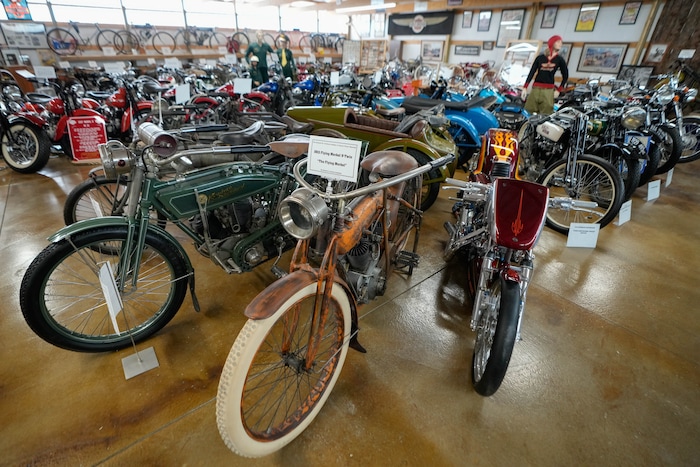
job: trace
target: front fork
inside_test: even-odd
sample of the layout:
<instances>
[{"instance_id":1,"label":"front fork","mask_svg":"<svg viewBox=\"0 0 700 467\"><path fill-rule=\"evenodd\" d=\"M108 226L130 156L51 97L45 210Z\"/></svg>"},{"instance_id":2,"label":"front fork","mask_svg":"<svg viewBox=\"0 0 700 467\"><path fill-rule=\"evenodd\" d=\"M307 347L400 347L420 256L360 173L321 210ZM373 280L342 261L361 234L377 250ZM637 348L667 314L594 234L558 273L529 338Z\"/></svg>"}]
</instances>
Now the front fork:
<instances>
[{"instance_id":1,"label":"front fork","mask_svg":"<svg viewBox=\"0 0 700 467\"><path fill-rule=\"evenodd\" d=\"M525 257L521 262L519 266L514 266L506 262L500 262L491 251L484 256L482 263L478 282L474 302L473 311L470 324L472 331L476 331L483 310L490 305L489 301L493 299L490 293L490 284L492 280L496 280L493 274L503 275L505 280L517 281L520 289L520 297L517 332L516 339L521 341L521 326L526 300L527 291L533 271L533 262L534 256L531 252L527 252Z\"/></svg>"}]
</instances>

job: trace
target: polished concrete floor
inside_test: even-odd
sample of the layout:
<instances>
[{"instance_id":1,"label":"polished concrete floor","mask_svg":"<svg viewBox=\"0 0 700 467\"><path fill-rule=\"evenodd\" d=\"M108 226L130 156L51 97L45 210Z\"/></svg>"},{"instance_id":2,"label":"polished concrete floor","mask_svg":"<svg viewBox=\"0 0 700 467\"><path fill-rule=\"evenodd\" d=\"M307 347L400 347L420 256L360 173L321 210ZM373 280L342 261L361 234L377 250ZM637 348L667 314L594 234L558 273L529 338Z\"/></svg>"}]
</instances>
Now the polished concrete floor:
<instances>
[{"instance_id":1,"label":"polished concrete floor","mask_svg":"<svg viewBox=\"0 0 700 467\"><path fill-rule=\"evenodd\" d=\"M318 466L322 465L559 466L577 465L646 466L688 466L700 463L700 239L700 162L679 166L657 200L646 202L644 189L633 195L631 222L601 230L597 248L566 248L566 237L546 229L541 238L520 341L500 390L488 399L476 394L470 384L470 366L474 336L468 325L470 305L465 299L460 265L443 263L441 253L446 234L441 224L450 217L451 201L442 197L426 215L421 247L422 261L412 278L393 277L388 295L362 308L360 340L369 353L351 352L336 387L319 417L301 437L278 453L259 460L243 459L228 451L218 435L215 420L215 397L221 368L244 319L241 312L248 301L274 279L267 264L246 275L230 276L189 248L196 269L198 294L204 311L195 313L189 297L172 323L138 349L153 347L161 365L127 381L121 363L133 350L104 354L81 354L54 348L31 333L18 308L18 288L27 265L47 244L46 238L61 226L63 202L70 189L82 180L91 166L75 166L62 156L53 158L41 173L26 175L0 170L0 285L2 358L0 364L0 465Z\"/></svg>"}]
</instances>

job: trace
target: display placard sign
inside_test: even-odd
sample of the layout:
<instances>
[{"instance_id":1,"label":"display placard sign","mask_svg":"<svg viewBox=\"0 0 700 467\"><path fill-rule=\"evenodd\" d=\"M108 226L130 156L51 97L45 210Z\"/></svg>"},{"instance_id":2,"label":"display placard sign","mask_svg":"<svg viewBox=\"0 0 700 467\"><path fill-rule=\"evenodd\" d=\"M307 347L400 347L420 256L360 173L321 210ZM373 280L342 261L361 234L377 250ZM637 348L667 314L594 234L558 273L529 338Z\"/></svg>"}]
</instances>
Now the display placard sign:
<instances>
[{"instance_id":1,"label":"display placard sign","mask_svg":"<svg viewBox=\"0 0 700 467\"><path fill-rule=\"evenodd\" d=\"M68 132L74 161L82 161L100 159L98 145L107 142L107 136L105 124L103 119L97 116L82 116L68 118Z\"/></svg>"},{"instance_id":2,"label":"display placard sign","mask_svg":"<svg viewBox=\"0 0 700 467\"><path fill-rule=\"evenodd\" d=\"M598 236L600 228L600 224L595 223L591 224L587 223L572 223L571 222L566 245L568 247L572 247L595 248L597 243Z\"/></svg>"},{"instance_id":3,"label":"display placard sign","mask_svg":"<svg viewBox=\"0 0 700 467\"><path fill-rule=\"evenodd\" d=\"M335 138L316 136L311 136L309 142L308 156L309 160L307 168L309 173L333 180L342 180L352 182L357 181L359 163L363 142L359 140L348 140Z\"/></svg>"},{"instance_id":4,"label":"display placard sign","mask_svg":"<svg viewBox=\"0 0 700 467\"><path fill-rule=\"evenodd\" d=\"M32 23L8 22L2 21L0 26L7 42L7 47L28 48L47 48L46 29L44 24L38 23Z\"/></svg>"},{"instance_id":5,"label":"display placard sign","mask_svg":"<svg viewBox=\"0 0 700 467\"><path fill-rule=\"evenodd\" d=\"M34 75L39 79L56 79L57 77L55 69L51 66L34 66Z\"/></svg>"}]
</instances>

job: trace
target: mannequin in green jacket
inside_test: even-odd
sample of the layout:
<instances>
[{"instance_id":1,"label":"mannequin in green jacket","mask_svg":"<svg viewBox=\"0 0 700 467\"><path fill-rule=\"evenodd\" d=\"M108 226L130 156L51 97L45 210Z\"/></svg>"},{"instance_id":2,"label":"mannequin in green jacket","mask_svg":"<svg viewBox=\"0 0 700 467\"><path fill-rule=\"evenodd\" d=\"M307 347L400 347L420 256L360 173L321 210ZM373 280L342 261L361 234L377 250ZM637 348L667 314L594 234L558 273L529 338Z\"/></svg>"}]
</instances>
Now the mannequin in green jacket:
<instances>
[{"instance_id":1,"label":"mannequin in green jacket","mask_svg":"<svg viewBox=\"0 0 700 467\"><path fill-rule=\"evenodd\" d=\"M261 82L265 83L269 80L268 69L267 54L273 54L274 51L270 45L264 42L263 37L263 32L259 30L256 34L258 43L250 44L247 50L245 57L247 60L252 55L256 56L259 59L258 68L262 76L263 81Z\"/></svg>"}]
</instances>

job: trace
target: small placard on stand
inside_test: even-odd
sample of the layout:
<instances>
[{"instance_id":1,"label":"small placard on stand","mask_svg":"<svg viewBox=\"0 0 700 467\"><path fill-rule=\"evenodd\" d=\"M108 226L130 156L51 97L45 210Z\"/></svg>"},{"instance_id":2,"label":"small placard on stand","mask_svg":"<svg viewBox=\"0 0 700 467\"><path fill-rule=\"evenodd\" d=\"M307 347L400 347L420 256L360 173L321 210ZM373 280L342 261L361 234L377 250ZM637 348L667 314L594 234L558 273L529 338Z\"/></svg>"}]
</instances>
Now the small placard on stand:
<instances>
[{"instance_id":1,"label":"small placard on stand","mask_svg":"<svg viewBox=\"0 0 700 467\"><path fill-rule=\"evenodd\" d=\"M646 201L650 201L654 200L658 198L660 194L660 190L661 180L656 178L655 180L651 181L647 184L647 194Z\"/></svg>"},{"instance_id":2,"label":"small placard on stand","mask_svg":"<svg viewBox=\"0 0 700 467\"><path fill-rule=\"evenodd\" d=\"M632 201L631 199L623 203L619 211L615 225L619 226L627 222L631 219L631 213Z\"/></svg>"},{"instance_id":3,"label":"small placard on stand","mask_svg":"<svg viewBox=\"0 0 700 467\"><path fill-rule=\"evenodd\" d=\"M122 359L122 364L126 380L159 366L159 363L153 347L150 347L144 350L139 351L134 354Z\"/></svg>"},{"instance_id":4,"label":"small placard on stand","mask_svg":"<svg viewBox=\"0 0 700 467\"><path fill-rule=\"evenodd\" d=\"M307 169L309 174L319 175L334 180L343 180L353 182L357 181L358 170L362 147L362 141L358 140L347 140L335 138L318 136L311 136L308 149L308 164Z\"/></svg>"},{"instance_id":5,"label":"small placard on stand","mask_svg":"<svg viewBox=\"0 0 700 467\"><path fill-rule=\"evenodd\" d=\"M673 168L669 170L666 175L666 178L664 186L667 187L670 185L672 180L674 168Z\"/></svg>"},{"instance_id":6,"label":"small placard on stand","mask_svg":"<svg viewBox=\"0 0 700 467\"><path fill-rule=\"evenodd\" d=\"M594 223L595 224L585 223L572 223L571 222L566 247L572 247L595 248L597 244L597 241L600 228L600 224Z\"/></svg>"}]
</instances>

